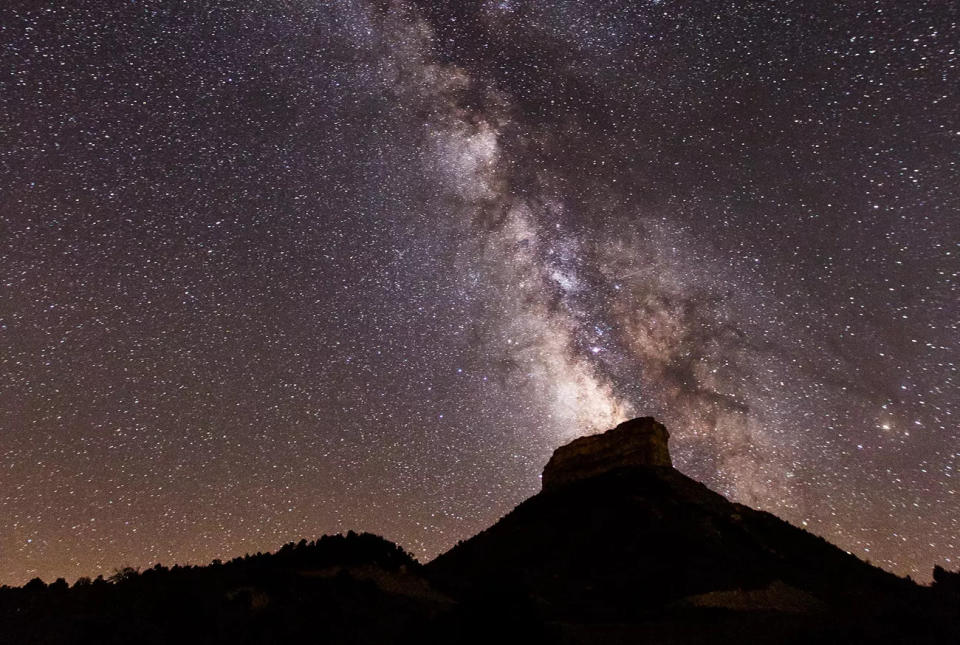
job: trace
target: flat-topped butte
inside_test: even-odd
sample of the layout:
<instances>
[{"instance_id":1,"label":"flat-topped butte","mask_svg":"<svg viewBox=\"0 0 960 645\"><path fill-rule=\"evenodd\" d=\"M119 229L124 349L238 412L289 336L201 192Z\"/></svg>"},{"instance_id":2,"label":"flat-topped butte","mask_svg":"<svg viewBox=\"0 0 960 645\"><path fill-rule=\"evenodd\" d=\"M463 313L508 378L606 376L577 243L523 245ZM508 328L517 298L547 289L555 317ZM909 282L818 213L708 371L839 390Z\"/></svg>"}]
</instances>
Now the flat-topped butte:
<instances>
[{"instance_id":1,"label":"flat-topped butte","mask_svg":"<svg viewBox=\"0 0 960 645\"><path fill-rule=\"evenodd\" d=\"M547 464L542 475L543 490L550 490L574 481L581 480L623 467L673 467L668 448L669 433L664 426L651 417L643 417L624 422L601 434L581 437L557 449Z\"/></svg>"}]
</instances>

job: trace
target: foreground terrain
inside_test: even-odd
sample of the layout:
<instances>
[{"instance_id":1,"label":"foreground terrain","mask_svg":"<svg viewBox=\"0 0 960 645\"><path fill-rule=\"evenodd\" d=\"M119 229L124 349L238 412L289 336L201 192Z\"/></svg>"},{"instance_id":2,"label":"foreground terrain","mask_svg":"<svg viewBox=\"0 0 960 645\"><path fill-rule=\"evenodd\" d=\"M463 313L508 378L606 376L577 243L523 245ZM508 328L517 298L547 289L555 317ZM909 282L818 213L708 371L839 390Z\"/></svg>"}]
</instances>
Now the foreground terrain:
<instances>
[{"instance_id":1,"label":"foreground terrain","mask_svg":"<svg viewBox=\"0 0 960 645\"><path fill-rule=\"evenodd\" d=\"M937 569L933 587L922 587L872 566L809 533L771 515L729 501L671 467L665 428L648 417L627 422L604 434L582 438L557 450L544 472L544 489L491 527L423 566L396 545L374 535L353 533L286 545L274 554L258 554L205 566L120 570L112 578L45 584L37 579L21 588L0 588L0 643L430 643L510 641L573 643L710 643L746 640L755 643L855 642L930 643L956 642L960 635L960 576Z\"/></svg>"}]
</instances>

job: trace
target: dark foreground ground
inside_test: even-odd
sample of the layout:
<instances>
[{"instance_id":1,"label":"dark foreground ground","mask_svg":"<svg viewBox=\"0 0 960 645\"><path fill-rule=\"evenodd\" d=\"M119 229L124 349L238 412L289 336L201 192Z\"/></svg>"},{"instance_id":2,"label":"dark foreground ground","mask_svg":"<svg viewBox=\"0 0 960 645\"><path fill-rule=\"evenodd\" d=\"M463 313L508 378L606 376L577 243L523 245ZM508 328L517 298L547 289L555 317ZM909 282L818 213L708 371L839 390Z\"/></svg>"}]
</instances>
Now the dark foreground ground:
<instances>
[{"instance_id":1,"label":"dark foreground ground","mask_svg":"<svg viewBox=\"0 0 960 645\"><path fill-rule=\"evenodd\" d=\"M259 554L203 567L157 567L143 571L122 570L110 579L46 585L37 580L21 588L0 588L0 644L126 643L187 645L194 643L486 643L490 642L615 643L960 643L960 576L939 570L934 587L922 587L878 569L769 514L732 503L669 467L620 469L532 497L492 527L426 565L418 564L398 546L371 534L327 536L316 541L287 545L274 554Z\"/></svg>"}]
</instances>

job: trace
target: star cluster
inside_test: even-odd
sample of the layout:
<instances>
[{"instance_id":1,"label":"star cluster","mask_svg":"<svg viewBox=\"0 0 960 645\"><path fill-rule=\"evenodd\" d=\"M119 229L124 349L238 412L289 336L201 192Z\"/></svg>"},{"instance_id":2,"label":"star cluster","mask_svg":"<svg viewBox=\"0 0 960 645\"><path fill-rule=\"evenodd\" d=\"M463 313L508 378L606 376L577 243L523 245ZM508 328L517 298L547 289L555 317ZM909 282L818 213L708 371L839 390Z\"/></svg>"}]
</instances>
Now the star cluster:
<instances>
[{"instance_id":1,"label":"star cluster","mask_svg":"<svg viewBox=\"0 0 960 645\"><path fill-rule=\"evenodd\" d=\"M0 583L107 573L118 567L210 561L347 529L379 532L426 560L488 525L539 488L539 473L554 447L634 415L655 415L668 426L677 467L734 499L774 512L889 570L927 580L934 563L960 568L957 342L960 259L960 7L934 0L849 2L537 1L212 0L51 3L5 2L0 22Z\"/></svg>"}]
</instances>

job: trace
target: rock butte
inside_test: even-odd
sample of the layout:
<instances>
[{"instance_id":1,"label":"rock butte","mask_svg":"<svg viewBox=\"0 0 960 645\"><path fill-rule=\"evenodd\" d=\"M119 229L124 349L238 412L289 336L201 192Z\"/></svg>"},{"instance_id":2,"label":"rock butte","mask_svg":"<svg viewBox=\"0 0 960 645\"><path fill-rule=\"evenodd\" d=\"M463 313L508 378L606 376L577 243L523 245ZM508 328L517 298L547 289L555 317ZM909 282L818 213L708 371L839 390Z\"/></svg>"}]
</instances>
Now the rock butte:
<instances>
[{"instance_id":1,"label":"rock butte","mask_svg":"<svg viewBox=\"0 0 960 645\"><path fill-rule=\"evenodd\" d=\"M623 467L672 467L668 446L669 433L664 426L651 417L643 417L624 422L612 429L598 435L581 437L557 449L547 464L542 475L542 490L551 490L571 482L591 477Z\"/></svg>"}]
</instances>

